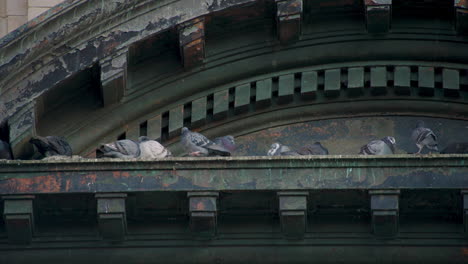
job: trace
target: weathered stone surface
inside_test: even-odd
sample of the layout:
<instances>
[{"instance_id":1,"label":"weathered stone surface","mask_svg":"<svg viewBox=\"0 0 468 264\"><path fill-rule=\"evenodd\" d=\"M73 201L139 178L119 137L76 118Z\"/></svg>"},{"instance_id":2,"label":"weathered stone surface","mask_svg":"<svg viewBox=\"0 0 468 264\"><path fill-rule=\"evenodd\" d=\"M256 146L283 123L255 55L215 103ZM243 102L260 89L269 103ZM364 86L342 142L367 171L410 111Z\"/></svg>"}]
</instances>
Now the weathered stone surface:
<instances>
[{"instance_id":1,"label":"weathered stone surface","mask_svg":"<svg viewBox=\"0 0 468 264\"><path fill-rule=\"evenodd\" d=\"M31 161L0 161L0 194L40 193L121 192L131 192L169 190L178 191L223 190L298 190L321 189L406 189L438 188L459 189L468 188L468 168L465 164L466 155L432 155L425 157L416 157L412 155L398 155L373 157L365 156L337 156L332 155L312 157L241 157L219 158L171 158L155 161L115 160L89 159L51 162Z\"/></svg>"}]
</instances>

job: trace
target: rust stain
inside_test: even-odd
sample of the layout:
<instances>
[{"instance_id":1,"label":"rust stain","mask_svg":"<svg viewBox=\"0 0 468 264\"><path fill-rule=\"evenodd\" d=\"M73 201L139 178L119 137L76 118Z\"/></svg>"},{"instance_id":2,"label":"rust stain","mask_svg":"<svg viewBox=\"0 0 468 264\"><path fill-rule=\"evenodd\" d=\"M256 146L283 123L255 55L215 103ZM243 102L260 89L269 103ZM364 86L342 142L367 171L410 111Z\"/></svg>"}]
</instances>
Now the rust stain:
<instances>
[{"instance_id":1,"label":"rust stain","mask_svg":"<svg viewBox=\"0 0 468 264\"><path fill-rule=\"evenodd\" d=\"M462 250L462 255L464 256L468 256L468 248L467 247L463 247Z\"/></svg>"},{"instance_id":2,"label":"rust stain","mask_svg":"<svg viewBox=\"0 0 468 264\"><path fill-rule=\"evenodd\" d=\"M113 171L112 174L114 178L121 178L125 177L126 178L130 177L130 173L128 172L117 171Z\"/></svg>"},{"instance_id":3,"label":"rust stain","mask_svg":"<svg viewBox=\"0 0 468 264\"><path fill-rule=\"evenodd\" d=\"M90 183L95 183L96 181L97 176L94 172L94 174L91 174L85 175L81 178L80 183L82 185L88 185Z\"/></svg>"},{"instance_id":4,"label":"rust stain","mask_svg":"<svg viewBox=\"0 0 468 264\"><path fill-rule=\"evenodd\" d=\"M67 192L70 190L71 182L70 180L66 180L66 184L65 189Z\"/></svg>"},{"instance_id":5,"label":"rust stain","mask_svg":"<svg viewBox=\"0 0 468 264\"><path fill-rule=\"evenodd\" d=\"M109 53L114 50L115 50L115 48L120 44L117 42L113 42L111 43L105 47L105 53Z\"/></svg>"},{"instance_id":6,"label":"rust stain","mask_svg":"<svg viewBox=\"0 0 468 264\"><path fill-rule=\"evenodd\" d=\"M205 204L202 202L198 202L196 205L196 209L199 210L205 210Z\"/></svg>"},{"instance_id":7,"label":"rust stain","mask_svg":"<svg viewBox=\"0 0 468 264\"><path fill-rule=\"evenodd\" d=\"M60 184L59 177L52 175L45 176L41 176L32 178L10 178L0 185L5 190L7 189L13 192L23 193L40 192L48 192L52 193L60 191ZM9 186L6 188L4 187Z\"/></svg>"}]
</instances>

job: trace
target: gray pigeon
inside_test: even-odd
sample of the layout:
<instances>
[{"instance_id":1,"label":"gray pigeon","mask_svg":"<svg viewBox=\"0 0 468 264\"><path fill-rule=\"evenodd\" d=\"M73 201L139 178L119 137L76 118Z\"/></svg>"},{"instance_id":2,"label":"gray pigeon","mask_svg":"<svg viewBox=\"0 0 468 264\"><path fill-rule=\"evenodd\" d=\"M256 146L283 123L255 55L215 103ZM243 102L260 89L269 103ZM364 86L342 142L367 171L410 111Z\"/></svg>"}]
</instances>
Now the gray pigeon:
<instances>
[{"instance_id":1,"label":"gray pigeon","mask_svg":"<svg viewBox=\"0 0 468 264\"><path fill-rule=\"evenodd\" d=\"M0 159L4 159L11 160L13 159L13 157L10 146L8 143L2 140L0 140Z\"/></svg>"},{"instance_id":2,"label":"gray pigeon","mask_svg":"<svg viewBox=\"0 0 468 264\"><path fill-rule=\"evenodd\" d=\"M151 140L149 137L143 136L139 138L139 143L140 153L139 158L146 159L157 159L161 158L170 157L172 156L171 152L158 142L159 141Z\"/></svg>"},{"instance_id":3,"label":"gray pigeon","mask_svg":"<svg viewBox=\"0 0 468 264\"><path fill-rule=\"evenodd\" d=\"M438 151L438 148L437 137L431 129L425 127L425 123L422 121L420 119L417 123L416 128L413 130L412 135L412 139L415 143L419 150L416 154L420 154L424 147L427 147L428 149Z\"/></svg>"},{"instance_id":4,"label":"gray pigeon","mask_svg":"<svg viewBox=\"0 0 468 264\"><path fill-rule=\"evenodd\" d=\"M103 144L97 149L96 154L98 158L104 157L115 158L127 159L136 158L140 156L140 148L139 143L128 139L120 140L111 143Z\"/></svg>"},{"instance_id":5,"label":"gray pigeon","mask_svg":"<svg viewBox=\"0 0 468 264\"><path fill-rule=\"evenodd\" d=\"M269 156L288 156L311 155L328 155L328 150L319 143L321 142L316 142L313 144L308 144L302 147L297 150L293 150L289 147L276 142L271 145L270 149L267 154Z\"/></svg>"},{"instance_id":6,"label":"gray pigeon","mask_svg":"<svg viewBox=\"0 0 468 264\"><path fill-rule=\"evenodd\" d=\"M187 127L182 127L181 142L185 149L188 153L188 155L193 156L230 156L231 154L229 150L222 146L215 143L207 138L203 135L199 133L190 131Z\"/></svg>"},{"instance_id":7,"label":"gray pigeon","mask_svg":"<svg viewBox=\"0 0 468 264\"><path fill-rule=\"evenodd\" d=\"M31 138L29 142L34 145L40 154L45 157L56 156L62 155L63 156L72 156L72 149L68 142L62 137L56 136L48 136L44 137L36 136Z\"/></svg>"},{"instance_id":8,"label":"gray pigeon","mask_svg":"<svg viewBox=\"0 0 468 264\"><path fill-rule=\"evenodd\" d=\"M300 154L298 152L294 151L289 147L285 145L279 144L281 143L275 142L277 143L273 143L267 153L268 156L299 156Z\"/></svg>"},{"instance_id":9,"label":"gray pigeon","mask_svg":"<svg viewBox=\"0 0 468 264\"><path fill-rule=\"evenodd\" d=\"M360 150L359 154L368 155L385 155L394 154L395 150L394 146L396 143L396 141L394 137L387 136L379 140L374 140L361 147L361 152Z\"/></svg>"},{"instance_id":10,"label":"gray pigeon","mask_svg":"<svg viewBox=\"0 0 468 264\"><path fill-rule=\"evenodd\" d=\"M316 142L313 144L309 144L302 147L297 150L297 152L301 155L327 155L329 154L328 149L322 146L320 142Z\"/></svg>"},{"instance_id":11,"label":"gray pigeon","mask_svg":"<svg viewBox=\"0 0 468 264\"><path fill-rule=\"evenodd\" d=\"M236 149L236 146L234 137L230 135L226 135L228 136L218 137L216 138L212 141L216 144L220 146L222 146L226 149L232 154Z\"/></svg>"}]
</instances>

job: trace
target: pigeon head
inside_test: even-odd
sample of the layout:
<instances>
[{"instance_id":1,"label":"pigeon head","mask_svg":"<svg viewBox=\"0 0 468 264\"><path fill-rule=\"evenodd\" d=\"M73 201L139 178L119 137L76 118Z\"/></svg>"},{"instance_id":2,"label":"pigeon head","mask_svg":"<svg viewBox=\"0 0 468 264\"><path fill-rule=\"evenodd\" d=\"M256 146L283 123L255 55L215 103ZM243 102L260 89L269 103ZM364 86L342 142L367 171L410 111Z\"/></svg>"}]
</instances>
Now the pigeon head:
<instances>
[{"instance_id":1,"label":"pigeon head","mask_svg":"<svg viewBox=\"0 0 468 264\"><path fill-rule=\"evenodd\" d=\"M278 152L281 147L281 144L279 143L273 143L270 148L267 154L269 156L273 156Z\"/></svg>"},{"instance_id":2,"label":"pigeon head","mask_svg":"<svg viewBox=\"0 0 468 264\"><path fill-rule=\"evenodd\" d=\"M215 143L221 145L231 152L235 151L236 148L235 141L234 137L230 135L226 136L218 138L215 139Z\"/></svg>"},{"instance_id":3,"label":"pigeon head","mask_svg":"<svg viewBox=\"0 0 468 264\"><path fill-rule=\"evenodd\" d=\"M394 137L388 136L381 139L381 140L385 142L390 145L395 145L396 143L396 141Z\"/></svg>"},{"instance_id":4,"label":"pigeon head","mask_svg":"<svg viewBox=\"0 0 468 264\"><path fill-rule=\"evenodd\" d=\"M186 127L184 127L181 129L181 133L184 134L185 134L191 131Z\"/></svg>"},{"instance_id":5,"label":"pigeon head","mask_svg":"<svg viewBox=\"0 0 468 264\"><path fill-rule=\"evenodd\" d=\"M395 147L396 141L394 137L388 136L381 139L383 141L389 146L393 153L395 152Z\"/></svg>"},{"instance_id":6,"label":"pigeon head","mask_svg":"<svg viewBox=\"0 0 468 264\"><path fill-rule=\"evenodd\" d=\"M149 137L145 136L140 136L139 138L139 142L141 142L150 141L151 139Z\"/></svg>"}]
</instances>

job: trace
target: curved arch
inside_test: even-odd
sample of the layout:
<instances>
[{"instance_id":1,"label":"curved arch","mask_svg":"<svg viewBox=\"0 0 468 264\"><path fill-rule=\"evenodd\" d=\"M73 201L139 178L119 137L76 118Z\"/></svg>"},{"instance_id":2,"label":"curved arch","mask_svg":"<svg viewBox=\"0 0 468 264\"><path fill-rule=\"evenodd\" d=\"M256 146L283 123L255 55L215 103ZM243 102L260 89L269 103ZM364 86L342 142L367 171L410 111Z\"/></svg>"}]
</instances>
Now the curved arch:
<instances>
[{"instance_id":1,"label":"curved arch","mask_svg":"<svg viewBox=\"0 0 468 264\"><path fill-rule=\"evenodd\" d=\"M59 6L63 11L39 18L5 39L0 46L0 74L8 77L1 80L1 97L7 103L0 107L1 113L10 120L11 138L18 153L25 152L21 147L32 133L65 135L79 153L88 153L100 141L112 140L124 133L131 137L147 132L171 145L183 125L198 127L212 135L232 130L238 135L263 128L258 119L273 125L295 122L291 117L300 113L304 115L300 120L322 119L348 115L341 108L353 109L355 115L395 113L400 114L433 115L450 118L467 119L466 96L468 83L466 38L457 34L446 11L437 20L416 14L415 20L409 21L395 9L391 31L387 34L368 34L364 23L365 13L359 0L328 7L305 4L301 22L302 30L299 40L285 44L281 40L281 23L275 20L275 1L214 1L198 4L188 1L108 1L99 6L96 1L80 1ZM262 85L271 86L271 93L257 94ZM199 33L185 38L185 28ZM239 122L253 124L247 129L238 128ZM412 102L409 109L393 102ZM326 19L331 9L339 19ZM279 110L285 116L276 121Z\"/></svg>"}]
</instances>

